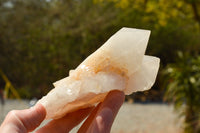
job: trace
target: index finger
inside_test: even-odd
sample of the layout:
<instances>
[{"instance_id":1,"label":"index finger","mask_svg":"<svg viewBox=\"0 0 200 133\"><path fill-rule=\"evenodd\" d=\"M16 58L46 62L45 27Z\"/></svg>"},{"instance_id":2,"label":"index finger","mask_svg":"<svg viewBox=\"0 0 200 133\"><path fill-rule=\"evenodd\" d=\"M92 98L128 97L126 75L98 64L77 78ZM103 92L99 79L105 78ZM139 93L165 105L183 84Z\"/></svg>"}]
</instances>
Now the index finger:
<instances>
[{"instance_id":1,"label":"index finger","mask_svg":"<svg viewBox=\"0 0 200 133\"><path fill-rule=\"evenodd\" d=\"M85 122L81 127L79 130L79 133L91 132L100 133L105 133L110 132L111 127L114 120L120 108L124 101L125 97L124 93L120 91L114 90L116 91L111 91L106 97L104 101L96 107L96 108L91 114Z\"/></svg>"}]
</instances>

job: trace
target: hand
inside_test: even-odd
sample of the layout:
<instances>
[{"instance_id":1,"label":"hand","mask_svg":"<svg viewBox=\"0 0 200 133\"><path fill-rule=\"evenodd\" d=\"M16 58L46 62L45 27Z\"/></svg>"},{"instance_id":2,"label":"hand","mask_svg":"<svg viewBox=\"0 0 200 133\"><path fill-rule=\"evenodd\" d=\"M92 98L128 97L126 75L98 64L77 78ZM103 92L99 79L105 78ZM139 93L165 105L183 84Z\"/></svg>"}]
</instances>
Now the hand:
<instances>
[{"instance_id":1,"label":"hand","mask_svg":"<svg viewBox=\"0 0 200 133\"><path fill-rule=\"evenodd\" d=\"M90 113L89 117L87 119L83 124L79 130L78 133L109 133L113 122L124 100L124 93L120 91L114 91L110 92L102 103L98 104L98 106L93 109L93 108L82 109L68 114L62 118L50 121L48 124L36 131L36 133L66 133L68 132L81 122ZM40 124L44 119L46 115L46 113L45 108L41 105L39 104L32 108L24 110L19 111L13 111L9 112L5 119L0 128L0 133L26 133L32 131L40 125Z\"/></svg>"}]
</instances>

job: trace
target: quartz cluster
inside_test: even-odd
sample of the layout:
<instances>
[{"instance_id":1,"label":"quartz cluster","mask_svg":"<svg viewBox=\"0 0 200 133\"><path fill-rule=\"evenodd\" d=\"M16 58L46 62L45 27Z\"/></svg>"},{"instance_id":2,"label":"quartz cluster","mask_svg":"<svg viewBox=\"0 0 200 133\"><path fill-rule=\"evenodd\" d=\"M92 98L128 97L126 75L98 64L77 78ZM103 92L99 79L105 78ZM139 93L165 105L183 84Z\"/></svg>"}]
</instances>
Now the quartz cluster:
<instances>
[{"instance_id":1,"label":"quartz cluster","mask_svg":"<svg viewBox=\"0 0 200 133\"><path fill-rule=\"evenodd\" d=\"M137 91L143 91L151 88L155 81L159 67L160 58L145 55L145 52L149 38L150 34L150 30L145 30L129 28L122 28L110 38L104 44L81 63L76 69L69 72L69 76L54 83L55 88L51 90L48 94L41 99L38 103L40 103L45 107L47 114L46 119L52 118L55 119L63 116L67 113L75 111L79 109L88 107L96 104L103 101L108 92L112 90L119 90L123 91L127 95L131 94Z\"/></svg>"}]
</instances>

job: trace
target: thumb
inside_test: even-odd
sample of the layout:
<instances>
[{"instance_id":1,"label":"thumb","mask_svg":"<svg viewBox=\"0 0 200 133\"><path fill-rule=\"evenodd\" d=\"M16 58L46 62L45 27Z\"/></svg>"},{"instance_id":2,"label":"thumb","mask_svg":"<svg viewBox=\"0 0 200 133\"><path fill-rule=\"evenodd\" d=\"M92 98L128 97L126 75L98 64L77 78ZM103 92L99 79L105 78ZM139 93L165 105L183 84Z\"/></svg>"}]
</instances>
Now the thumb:
<instances>
[{"instance_id":1,"label":"thumb","mask_svg":"<svg viewBox=\"0 0 200 133\"><path fill-rule=\"evenodd\" d=\"M44 107L40 104L37 104L37 105L29 109L21 110L14 110L8 113L8 114L5 119L0 128L0 133L3 132L9 133L14 132L21 133L25 133L33 130L40 125L40 124L44 119L46 115L46 111Z\"/></svg>"}]
</instances>

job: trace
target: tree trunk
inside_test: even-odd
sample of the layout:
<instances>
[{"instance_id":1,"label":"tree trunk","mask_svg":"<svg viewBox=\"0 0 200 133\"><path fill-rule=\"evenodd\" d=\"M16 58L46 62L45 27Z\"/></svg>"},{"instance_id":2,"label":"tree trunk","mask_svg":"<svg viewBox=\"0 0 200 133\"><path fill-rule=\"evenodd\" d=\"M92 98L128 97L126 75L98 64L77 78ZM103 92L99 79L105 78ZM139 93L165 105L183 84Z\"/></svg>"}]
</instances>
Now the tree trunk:
<instances>
[{"instance_id":1,"label":"tree trunk","mask_svg":"<svg viewBox=\"0 0 200 133\"><path fill-rule=\"evenodd\" d=\"M186 108L185 123L186 124L185 131L187 133L199 133L200 128L199 130L198 126L198 117L194 109L193 110L193 105L188 105Z\"/></svg>"},{"instance_id":2,"label":"tree trunk","mask_svg":"<svg viewBox=\"0 0 200 133\"><path fill-rule=\"evenodd\" d=\"M148 2L148 0L144 0L144 9L146 9Z\"/></svg>"},{"instance_id":3,"label":"tree trunk","mask_svg":"<svg viewBox=\"0 0 200 133\"><path fill-rule=\"evenodd\" d=\"M194 0L193 2L192 0L191 5L193 12L195 20L197 21L200 26L200 16L198 10L197 4Z\"/></svg>"}]
</instances>

